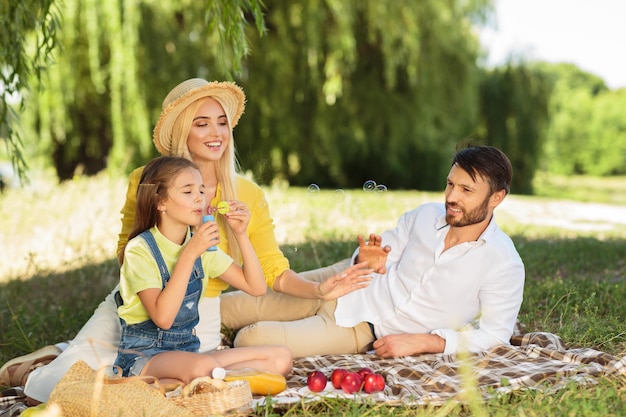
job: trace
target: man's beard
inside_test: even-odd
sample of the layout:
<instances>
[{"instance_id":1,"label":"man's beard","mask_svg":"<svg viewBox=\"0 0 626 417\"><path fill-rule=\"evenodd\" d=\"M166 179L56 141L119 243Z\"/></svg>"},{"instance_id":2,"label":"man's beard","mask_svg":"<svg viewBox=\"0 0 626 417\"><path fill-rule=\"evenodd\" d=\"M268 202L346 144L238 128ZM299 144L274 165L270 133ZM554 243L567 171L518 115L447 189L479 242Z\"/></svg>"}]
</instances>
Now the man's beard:
<instances>
[{"instance_id":1,"label":"man's beard","mask_svg":"<svg viewBox=\"0 0 626 417\"><path fill-rule=\"evenodd\" d=\"M457 227L461 227L468 226L479 223L485 220L488 213L488 209L489 197L487 197L482 204L471 211L467 212L462 208L455 205L452 205L446 202L445 206L447 211L448 208L462 209L463 216L459 219L446 213L446 221L450 226Z\"/></svg>"}]
</instances>

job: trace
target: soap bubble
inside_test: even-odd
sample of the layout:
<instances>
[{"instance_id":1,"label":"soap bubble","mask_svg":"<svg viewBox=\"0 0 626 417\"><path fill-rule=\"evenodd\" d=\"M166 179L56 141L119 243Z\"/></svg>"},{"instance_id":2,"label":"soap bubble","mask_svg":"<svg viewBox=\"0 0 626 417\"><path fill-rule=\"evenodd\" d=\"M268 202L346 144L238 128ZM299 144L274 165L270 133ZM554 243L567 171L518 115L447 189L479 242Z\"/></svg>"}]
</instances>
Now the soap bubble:
<instances>
[{"instance_id":1,"label":"soap bubble","mask_svg":"<svg viewBox=\"0 0 626 417\"><path fill-rule=\"evenodd\" d=\"M310 184L307 189L310 194L315 194L319 192L320 191L320 187L316 184Z\"/></svg>"},{"instance_id":2,"label":"soap bubble","mask_svg":"<svg viewBox=\"0 0 626 417\"><path fill-rule=\"evenodd\" d=\"M376 186L376 192L382 193L387 191L387 187L383 184L380 184Z\"/></svg>"},{"instance_id":3,"label":"soap bubble","mask_svg":"<svg viewBox=\"0 0 626 417\"><path fill-rule=\"evenodd\" d=\"M369 180L364 183L363 188L364 191L369 192L375 191L377 186L376 182L372 180Z\"/></svg>"},{"instance_id":4,"label":"soap bubble","mask_svg":"<svg viewBox=\"0 0 626 417\"><path fill-rule=\"evenodd\" d=\"M346 197L345 191L341 189L336 189L334 193L335 202L338 204L343 203Z\"/></svg>"}]
</instances>

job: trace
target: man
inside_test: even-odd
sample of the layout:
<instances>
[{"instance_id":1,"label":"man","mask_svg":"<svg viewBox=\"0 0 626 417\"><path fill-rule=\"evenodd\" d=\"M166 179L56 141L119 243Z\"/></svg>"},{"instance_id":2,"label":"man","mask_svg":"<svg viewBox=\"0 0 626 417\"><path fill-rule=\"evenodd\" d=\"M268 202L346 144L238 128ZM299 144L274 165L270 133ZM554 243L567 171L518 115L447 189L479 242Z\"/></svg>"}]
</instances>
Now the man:
<instances>
[{"instance_id":1,"label":"man","mask_svg":"<svg viewBox=\"0 0 626 417\"><path fill-rule=\"evenodd\" d=\"M425 353L454 353L460 351L481 351L498 344L507 344L513 332L523 295L524 266L510 238L497 227L492 213L509 192L512 175L511 165L506 155L496 148L487 146L472 146L460 150L453 158L445 191L445 203L428 203L402 215L396 228L380 235L370 234L368 243L359 235L359 247L353 257L353 262L367 262L376 272L369 286L341 297L335 301L323 301L316 312L309 317L294 320L290 315L288 296L282 295L282 303L260 301L257 306L280 306L286 321L264 321L242 328L235 339L235 346L266 344L286 344L296 357L318 354L365 352L373 347L380 357L392 357ZM236 308L236 304L223 298L223 308ZM257 310L257 318L263 320L263 308Z\"/></svg>"}]
</instances>

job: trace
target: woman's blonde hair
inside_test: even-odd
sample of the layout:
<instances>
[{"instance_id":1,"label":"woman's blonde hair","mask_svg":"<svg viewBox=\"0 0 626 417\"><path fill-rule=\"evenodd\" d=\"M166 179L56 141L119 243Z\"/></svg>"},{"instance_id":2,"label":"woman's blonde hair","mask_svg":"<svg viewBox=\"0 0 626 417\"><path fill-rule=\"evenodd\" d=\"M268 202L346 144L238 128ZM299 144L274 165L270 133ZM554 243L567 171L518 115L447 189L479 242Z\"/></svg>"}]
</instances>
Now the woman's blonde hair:
<instances>
[{"instance_id":1,"label":"woman's blonde hair","mask_svg":"<svg viewBox=\"0 0 626 417\"><path fill-rule=\"evenodd\" d=\"M230 118L228 122L231 135L231 140L227 142L225 151L220 159L216 163L216 172L218 184L220 185L222 194L221 198L224 200L238 200L237 187L237 180L240 167L236 155L234 139ZM172 155L179 156L192 160L187 144L187 139L196 114L198 110L210 97L204 97L193 102L183 110L174 122L172 133ZM240 266L242 262L241 252L235 236L228 224L223 216L216 216L216 220L220 228L225 231L228 242L228 250L229 254ZM215 97L214 99L219 102Z\"/></svg>"}]
</instances>

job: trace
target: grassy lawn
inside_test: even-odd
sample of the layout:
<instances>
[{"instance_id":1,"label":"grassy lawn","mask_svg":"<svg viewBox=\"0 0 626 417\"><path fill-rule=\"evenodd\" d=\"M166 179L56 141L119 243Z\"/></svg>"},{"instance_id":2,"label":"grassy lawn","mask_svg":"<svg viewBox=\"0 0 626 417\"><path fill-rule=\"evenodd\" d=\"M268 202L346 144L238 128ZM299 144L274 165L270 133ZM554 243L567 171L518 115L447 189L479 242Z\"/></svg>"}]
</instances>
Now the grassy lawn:
<instances>
[{"instance_id":1,"label":"grassy lawn","mask_svg":"<svg viewBox=\"0 0 626 417\"><path fill-rule=\"evenodd\" d=\"M71 339L117 281L118 268L115 256L120 210L126 190L125 179L100 177L81 179L59 186L40 179L26 190L10 190L0 197L0 363L48 344ZM619 357L626 355L626 260L626 181L579 178L568 183L564 178L539 179L537 197L511 196L496 210L499 226L513 237L526 266L527 277L524 300L519 318L526 331L544 331L558 334L571 347L592 347ZM400 214L426 201L442 201L442 194L407 191L367 192L363 190L324 190L313 192L299 188L267 187L266 193L276 225L277 237L294 270L306 270L329 264L350 255L355 247L356 234L377 233L394 226ZM626 415L626 381L622 378L602 381L598 385L586 387L574 386L556 393L516 392L489 402L463 406L452 404L437 408L404 408L340 401L298 405L287 411L286 415L413 415L458 416L481 415L501 416L580 415L607 416ZM285 410L260 410L261 415L284 414ZM575 205L574 200L589 202Z\"/></svg>"}]
</instances>

